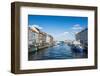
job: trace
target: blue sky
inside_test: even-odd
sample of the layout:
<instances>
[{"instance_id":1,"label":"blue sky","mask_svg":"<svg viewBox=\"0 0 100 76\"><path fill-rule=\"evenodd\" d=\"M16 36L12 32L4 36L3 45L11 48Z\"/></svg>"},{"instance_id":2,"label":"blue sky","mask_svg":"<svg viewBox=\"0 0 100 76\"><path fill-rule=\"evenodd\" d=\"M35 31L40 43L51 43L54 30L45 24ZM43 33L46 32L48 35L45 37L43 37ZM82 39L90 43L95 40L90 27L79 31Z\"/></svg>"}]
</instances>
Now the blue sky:
<instances>
[{"instance_id":1,"label":"blue sky","mask_svg":"<svg viewBox=\"0 0 100 76\"><path fill-rule=\"evenodd\" d=\"M87 28L88 22L88 18L86 17L81 17L67 16L57 16L43 15L28 15L28 26L31 26L36 27L43 31L44 32L45 32L53 36L55 40L61 41L64 40L74 40L75 38L75 34L80 31L86 28Z\"/></svg>"}]
</instances>

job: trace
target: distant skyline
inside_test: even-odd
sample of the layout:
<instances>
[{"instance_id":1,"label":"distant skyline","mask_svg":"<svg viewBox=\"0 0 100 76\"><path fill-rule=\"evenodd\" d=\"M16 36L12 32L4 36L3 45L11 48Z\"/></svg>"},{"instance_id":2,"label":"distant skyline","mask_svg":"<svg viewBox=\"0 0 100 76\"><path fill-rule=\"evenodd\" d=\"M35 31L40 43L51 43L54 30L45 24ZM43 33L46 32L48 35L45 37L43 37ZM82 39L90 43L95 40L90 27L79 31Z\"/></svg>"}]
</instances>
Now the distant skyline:
<instances>
[{"instance_id":1,"label":"distant skyline","mask_svg":"<svg viewBox=\"0 0 100 76\"><path fill-rule=\"evenodd\" d=\"M28 26L37 27L38 28L44 32L45 32L53 36L55 40L61 41L64 40L75 40L75 35L78 31L79 32L84 29L88 27L88 17L82 17L68 16L58 16L44 15L28 15Z\"/></svg>"}]
</instances>

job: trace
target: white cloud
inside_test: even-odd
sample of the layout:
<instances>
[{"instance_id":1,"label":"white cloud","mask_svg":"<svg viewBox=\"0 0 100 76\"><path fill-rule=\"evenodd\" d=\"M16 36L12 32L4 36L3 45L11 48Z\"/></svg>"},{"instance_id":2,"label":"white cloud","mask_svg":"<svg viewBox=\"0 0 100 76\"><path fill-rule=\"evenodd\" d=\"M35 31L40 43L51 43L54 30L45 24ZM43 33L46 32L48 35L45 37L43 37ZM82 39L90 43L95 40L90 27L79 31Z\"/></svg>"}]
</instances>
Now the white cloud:
<instances>
[{"instance_id":1,"label":"white cloud","mask_svg":"<svg viewBox=\"0 0 100 76\"><path fill-rule=\"evenodd\" d=\"M80 27L80 25L78 24L72 26L76 27Z\"/></svg>"},{"instance_id":2,"label":"white cloud","mask_svg":"<svg viewBox=\"0 0 100 76\"><path fill-rule=\"evenodd\" d=\"M69 32L64 32L63 35L69 34Z\"/></svg>"},{"instance_id":3,"label":"white cloud","mask_svg":"<svg viewBox=\"0 0 100 76\"><path fill-rule=\"evenodd\" d=\"M58 33L60 34L56 34L53 36L59 37L66 36L70 33L66 31L67 32Z\"/></svg>"},{"instance_id":4,"label":"white cloud","mask_svg":"<svg viewBox=\"0 0 100 76\"><path fill-rule=\"evenodd\" d=\"M84 28L82 27L78 24L75 25L73 25L72 29L77 30L82 30Z\"/></svg>"},{"instance_id":5,"label":"white cloud","mask_svg":"<svg viewBox=\"0 0 100 76\"><path fill-rule=\"evenodd\" d=\"M44 28L38 25L30 25L28 26L32 28L35 27L39 29L43 29Z\"/></svg>"}]
</instances>

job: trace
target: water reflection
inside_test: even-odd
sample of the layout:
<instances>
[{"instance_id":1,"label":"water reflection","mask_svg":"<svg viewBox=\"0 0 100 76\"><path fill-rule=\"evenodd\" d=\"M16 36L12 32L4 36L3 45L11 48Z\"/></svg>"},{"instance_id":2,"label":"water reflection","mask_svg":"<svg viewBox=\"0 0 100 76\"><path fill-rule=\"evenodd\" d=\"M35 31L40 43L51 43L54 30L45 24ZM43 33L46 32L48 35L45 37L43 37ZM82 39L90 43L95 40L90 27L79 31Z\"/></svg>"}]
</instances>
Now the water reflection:
<instances>
[{"instance_id":1,"label":"water reflection","mask_svg":"<svg viewBox=\"0 0 100 76\"><path fill-rule=\"evenodd\" d=\"M58 45L51 47L40 50L37 51L39 52L35 52L31 53L33 52L29 53L28 57L29 55L28 59L31 60L46 60L50 59L48 60L53 59L67 59L80 58L87 58L87 54L84 52L76 52L73 50L71 50L70 46L66 45L68 44L64 44L62 45Z\"/></svg>"}]
</instances>

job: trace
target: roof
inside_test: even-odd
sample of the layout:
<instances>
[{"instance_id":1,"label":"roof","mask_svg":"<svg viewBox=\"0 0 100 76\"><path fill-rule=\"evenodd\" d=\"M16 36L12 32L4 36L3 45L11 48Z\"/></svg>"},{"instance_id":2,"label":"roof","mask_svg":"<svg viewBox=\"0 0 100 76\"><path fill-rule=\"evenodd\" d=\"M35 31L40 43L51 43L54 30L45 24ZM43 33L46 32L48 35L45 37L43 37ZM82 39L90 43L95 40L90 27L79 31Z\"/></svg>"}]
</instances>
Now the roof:
<instances>
[{"instance_id":1,"label":"roof","mask_svg":"<svg viewBox=\"0 0 100 76\"><path fill-rule=\"evenodd\" d=\"M85 29L77 33L78 34L83 32L89 29L87 28L85 28Z\"/></svg>"},{"instance_id":2,"label":"roof","mask_svg":"<svg viewBox=\"0 0 100 76\"><path fill-rule=\"evenodd\" d=\"M29 31L30 30L33 32L39 33L40 31L40 30L34 27L29 27Z\"/></svg>"}]
</instances>

